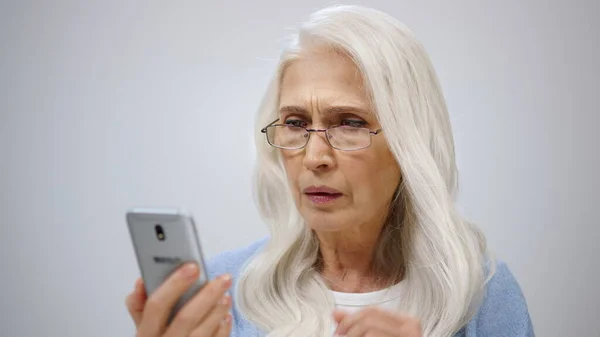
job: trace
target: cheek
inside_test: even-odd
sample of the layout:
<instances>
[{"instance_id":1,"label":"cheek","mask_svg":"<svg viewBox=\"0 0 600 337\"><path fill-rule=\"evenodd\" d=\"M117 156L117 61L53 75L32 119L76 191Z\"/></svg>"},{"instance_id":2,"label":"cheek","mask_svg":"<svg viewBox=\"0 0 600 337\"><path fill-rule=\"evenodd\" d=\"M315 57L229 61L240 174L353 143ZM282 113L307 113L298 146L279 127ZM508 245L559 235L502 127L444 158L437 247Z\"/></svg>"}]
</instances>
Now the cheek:
<instances>
[{"instance_id":1,"label":"cheek","mask_svg":"<svg viewBox=\"0 0 600 337\"><path fill-rule=\"evenodd\" d=\"M377 154L359 162L355 161L349 165L345 175L352 189L354 202L358 204L368 205L369 208L379 208L390 201L400 181L400 170L395 160L389 160L382 154Z\"/></svg>"}]
</instances>

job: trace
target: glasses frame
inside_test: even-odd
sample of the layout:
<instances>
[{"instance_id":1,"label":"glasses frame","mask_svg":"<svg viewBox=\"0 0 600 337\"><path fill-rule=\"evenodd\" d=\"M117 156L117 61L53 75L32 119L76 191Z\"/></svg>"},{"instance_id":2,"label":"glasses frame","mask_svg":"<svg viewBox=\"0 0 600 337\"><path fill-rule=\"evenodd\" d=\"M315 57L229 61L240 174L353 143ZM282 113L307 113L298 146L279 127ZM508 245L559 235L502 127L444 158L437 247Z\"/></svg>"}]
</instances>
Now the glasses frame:
<instances>
[{"instance_id":1,"label":"glasses frame","mask_svg":"<svg viewBox=\"0 0 600 337\"><path fill-rule=\"evenodd\" d=\"M346 149L341 149L332 145L330 141L329 130L344 126L342 125L335 125L325 129L311 129L303 127L286 124L274 124L281 119L278 118L266 126L261 129L261 133L264 133L268 143L272 146L277 148L289 150L296 150L303 149L307 145L310 140L311 134L315 132L324 132L328 144L333 148L337 150L344 151L355 151L364 149L370 147L372 144L371 136L377 135L383 130L381 128L375 131L365 128L355 127L358 129L365 129L369 131L369 145L360 148L348 150ZM302 128L308 132L308 136L304 145L300 147L286 147L278 146L270 142L267 132L268 128L275 126L290 126L298 128Z\"/></svg>"}]
</instances>

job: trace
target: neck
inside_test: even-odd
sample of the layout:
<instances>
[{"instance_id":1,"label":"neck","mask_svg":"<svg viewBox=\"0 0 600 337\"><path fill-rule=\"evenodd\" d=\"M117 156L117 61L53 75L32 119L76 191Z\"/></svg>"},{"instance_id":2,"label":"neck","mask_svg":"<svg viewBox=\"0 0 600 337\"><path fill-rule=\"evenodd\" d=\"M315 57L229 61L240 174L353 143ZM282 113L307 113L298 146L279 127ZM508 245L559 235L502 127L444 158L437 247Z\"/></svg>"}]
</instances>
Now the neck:
<instances>
[{"instance_id":1,"label":"neck","mask_svg":"<svg viewBox=\"0 0 600 337\"><path fill-rule=\"evenodd\" d=\"M374 269L374 259L377 247L379 236L379 230L366 233L361 231L356 231L352 233L340 233L336 232L316 233L319 240L320 257L319 268L322 275L331 290L342 292L367 292L377 290L382 288L378 285L376 272Z\"/></svg>"}]
</instances>

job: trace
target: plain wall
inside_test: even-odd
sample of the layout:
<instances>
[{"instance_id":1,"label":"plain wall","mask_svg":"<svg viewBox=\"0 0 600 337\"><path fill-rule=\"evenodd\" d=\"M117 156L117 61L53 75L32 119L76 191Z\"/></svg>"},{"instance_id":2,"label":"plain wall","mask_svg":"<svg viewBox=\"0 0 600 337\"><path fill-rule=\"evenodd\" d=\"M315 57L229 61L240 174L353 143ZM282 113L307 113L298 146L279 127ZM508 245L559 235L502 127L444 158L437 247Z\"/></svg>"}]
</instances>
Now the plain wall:
<instances>
[{"instance_id":1,"label":"plain wall","mask_svg":"<svg viewBox=\"0 0 600 337\"><path fill-rule=\"evenodd\" d=\"M0 171L1 327L3 336L133 336L134 330L123 301L139 274L123 216L128 207L140 205L188 207L197 218L201 240L207 255L243 246L268 234L252 201L251 178L254 162L254 116L288 29L305 19L310 12L334 2L320 1L14 1L0 2ZM483 228L497 256L506 262L519 280L527 299L538 336L597 336L600 329L600 276L597 259L600 155L598 94L600 29L598 1L381 1L362 2L394 15L413 30L428 50L442 83L452 117L461 177L460 209Z\"/></svg>"}]
</instances>

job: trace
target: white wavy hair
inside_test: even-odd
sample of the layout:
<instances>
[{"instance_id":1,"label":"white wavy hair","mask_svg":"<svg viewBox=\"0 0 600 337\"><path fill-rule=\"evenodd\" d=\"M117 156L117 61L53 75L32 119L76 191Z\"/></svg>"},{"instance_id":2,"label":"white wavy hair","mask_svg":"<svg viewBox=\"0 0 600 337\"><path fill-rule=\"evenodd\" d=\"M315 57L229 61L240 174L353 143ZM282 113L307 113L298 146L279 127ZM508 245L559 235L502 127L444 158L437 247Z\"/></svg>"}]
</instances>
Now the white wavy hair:
<instances>
[{"instance_id":1,"label":"white wavy hair","mask_svg":"<svg viewBox=\"0 0 600 337\"><path fill-rule=\"evenodd\" d=\"M316 11L299 29L283 52L278 68L261 105L257 120L257 130L278 118L279 85L283 71L303 50L316 46L328 46L350 57L361 72L389 146L401 169L402 177L386 224L380 238L376 261L394 267L394 274L402 273L406 291L397 310L421 319L424 336L451 336L470 320L481 301L486 282L495 271L482 233L458 214L454 205L457 188L457 172L452 131L446 105L434 69L424 49L409 29L385 13L359 6L335 6ZM238 308L246 318L271 336L331 336L333 297L315 267L319 254L319 241L302 218L295 205L278 149L268 146L263 133L257 132L256 143L258 160L255 181L256 200L260 213L270 228L270 239L241 272L235 296Z\"/></svg>"}]
</instances>

